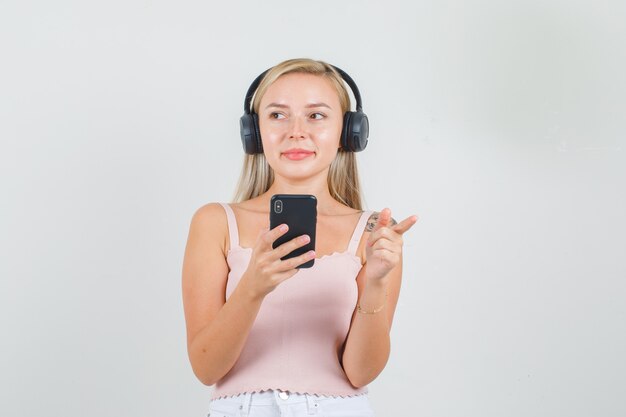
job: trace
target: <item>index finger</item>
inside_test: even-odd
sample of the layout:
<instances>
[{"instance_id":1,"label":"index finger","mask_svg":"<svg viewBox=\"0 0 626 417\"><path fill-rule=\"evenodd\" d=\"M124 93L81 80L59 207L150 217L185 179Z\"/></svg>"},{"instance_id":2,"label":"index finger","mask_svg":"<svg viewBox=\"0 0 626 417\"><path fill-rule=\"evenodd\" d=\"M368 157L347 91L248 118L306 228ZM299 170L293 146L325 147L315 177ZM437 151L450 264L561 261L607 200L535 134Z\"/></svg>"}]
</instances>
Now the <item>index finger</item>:
<instances>
[{"instance_id":1,"label":"index finger","mask_svg":"<svg viewBox=\"0 0 626 417\"><path fill-rule=\"evenodd\" d=\"M392 229L397 233L402 234L409 230L417 221L418 220L418 216L416 215L412 215L405 219L401 222L393 226Z\"/></svg>"}]
</instances>

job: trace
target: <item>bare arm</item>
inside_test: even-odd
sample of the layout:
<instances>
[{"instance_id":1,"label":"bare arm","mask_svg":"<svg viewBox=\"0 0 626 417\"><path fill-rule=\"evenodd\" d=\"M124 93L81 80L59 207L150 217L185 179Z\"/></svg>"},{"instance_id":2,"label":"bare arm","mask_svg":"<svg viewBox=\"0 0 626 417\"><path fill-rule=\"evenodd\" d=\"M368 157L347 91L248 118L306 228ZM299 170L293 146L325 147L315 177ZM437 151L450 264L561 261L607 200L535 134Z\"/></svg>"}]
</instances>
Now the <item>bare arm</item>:
<instances>
[{"instance_id":1,"label":"bare arm","mask_svg":"<svg viewBox=\"0 0 626 417\"><path fill-rule=\"evenodd\" d=\"M271 230L260 231L247 268L234 291L226 302L225 291L229 270L225 254L227 230L226 215L219 204L209 204L199 209L193 216L184 258L182 279L184 308L187 328L187 341L188 353L193 371L200 381L207 385L213 385L233 367L240 355L266 295L275 289L279 284L297 273L297 266L315 257L315 252L310 252L282 261L282 257L309 241L300 237L291 240L274 249L271 244L288 230L279 226Z\"/></svg>"},{"instance_id":2,"label":"bare arm","mask_svg":"<svg viewBox=\"0 0 626 417\"><path fill-rule=\"evenodd\" d=\"M352 385L358 388L366 385L374 380L382 371L386 365L390 354L390 331L397 302L399 296L401 281L401 265L392 271L384 284L366 280L366 266L365 264L356 280L362 282L359 293L359 300L361 308L366 311L372 311L384 305L383 309L377 313L371 314L359 313L355 310L342 358L342 363L345 373ZM384 296L387 291L389 296Z\"/></svg>"},{"instance_id":3,"label":"bare arm","mask_svg":"<svg viewBox=\"0 0 626 417\"><path fill-rule=\"evenodd\" d=\"M390 353L390 332L400 291L402 275L402 242L401 235L409 229L417 220L417 216L412 216L397 224L390 216L390 211L386 210L379 216L372 216L366 230L372 233L368 237L366 262L356 279L359 289L359 300L362 310L373 311L384 305L379 312L372 314L359 313L355 310L342 358L342 364L347 377L353 386L361 387L373 381L385 367Z\"/></svg>"},{"instance_id":4,"label":"bare arm","mask_svg":"<svg viewBox=\"0 0 626 417\"><path fill-rule=\"evenodd\" d=\"M262 303L262 297L256 297L241 286L237 287L225 303L225 289L229 270L225 258L224 250L227 225L223 208L216 204L209 204L197 210L192 219L183 264L182 283L187 335L188 354L194 373L203 384L212 385L225 375L234 365L242 350Z\"/></svg>"}]
</instances>

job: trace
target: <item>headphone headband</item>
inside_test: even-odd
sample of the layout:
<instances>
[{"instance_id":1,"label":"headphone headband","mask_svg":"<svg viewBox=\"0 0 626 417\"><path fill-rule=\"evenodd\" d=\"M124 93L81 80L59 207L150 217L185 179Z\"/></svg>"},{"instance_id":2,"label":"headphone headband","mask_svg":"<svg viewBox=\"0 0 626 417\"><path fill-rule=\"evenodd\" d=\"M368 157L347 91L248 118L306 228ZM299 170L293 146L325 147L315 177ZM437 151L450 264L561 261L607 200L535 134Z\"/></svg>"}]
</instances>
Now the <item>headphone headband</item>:
<instances>
[{"instance_id":1,"label":"headphone headband","mask_svg":"<svg viewBox=\"0 0 626 417\"><path fill-rule=\"evenodd\" d=\"M338 72L344 81L348 84L352 91L356 101L356 111L361 112L362 110L362 105L361 96L358 87L354 81L346 72L339 68L333 65L328 64ZM255 79L250 86L246 94L244 105L244 114L252 114L251 102L257 89L263 78L273 67L266 70L258 76Z\"/></svg>"},{"instance_id":2,"label":"headphone headband","mask_svg":"<svg viewBox=\"0 0 626 417\"><path fill-rule=\"evenodd\" d=\"M256 90L261 81L266 74L271 68L266 70L258 76L255 79L250 86L246 94L244 105L244 114L251 114L250 104Z\"/></svg>"}]
</instances>

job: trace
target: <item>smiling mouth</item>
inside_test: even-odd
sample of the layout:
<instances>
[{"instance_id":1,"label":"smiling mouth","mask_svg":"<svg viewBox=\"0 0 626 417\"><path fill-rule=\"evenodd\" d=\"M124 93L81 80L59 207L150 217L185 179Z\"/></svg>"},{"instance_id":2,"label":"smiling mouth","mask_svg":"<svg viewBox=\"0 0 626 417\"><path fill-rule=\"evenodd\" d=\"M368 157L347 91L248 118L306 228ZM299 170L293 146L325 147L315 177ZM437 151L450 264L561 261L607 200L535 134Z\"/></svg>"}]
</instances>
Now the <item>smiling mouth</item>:
<instances>
[{"instance_id":1,"label":"smiling mouth","mask_svg":"<svg viewBox=\"0 0 626 417\"><path fill-rule=\"evenodd\" d=\"M291 151L293 152L288 152L281 154L284 156L288 159L293 160L301 160L315 154L314 152L308 151Z\"/></svg>"}]
</instances>

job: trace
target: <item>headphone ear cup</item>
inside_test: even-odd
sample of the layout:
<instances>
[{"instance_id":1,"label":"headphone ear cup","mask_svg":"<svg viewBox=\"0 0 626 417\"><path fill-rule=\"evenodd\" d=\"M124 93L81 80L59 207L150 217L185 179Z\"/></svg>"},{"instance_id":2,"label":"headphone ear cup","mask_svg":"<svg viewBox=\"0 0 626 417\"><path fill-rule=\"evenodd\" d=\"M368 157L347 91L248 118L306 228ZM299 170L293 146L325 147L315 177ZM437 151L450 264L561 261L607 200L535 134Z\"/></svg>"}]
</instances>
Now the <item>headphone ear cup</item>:
<instances>
[{"instance_id":1,"label":"headphone ear cup","mask_svg":"<svg viewBox=\"0 0 626 417\"><path fill-rule=\"evenodd\" d=\"M354 149L354 152L361 152L367 145L367 139L370 134L370 124L364 112L358 111L353 114L351 119L350 119L352 131L352 141Z\"/></svg>"},{"instance_id":2,"label":"headphone ear cup","mask_svg":"<svg viewBox=\"0 0 626 417\"><path fill-rule=\"evenodd\" d=\"M355 112L346 112L344 116L344 122L341 141L343 149L352 152L359 152L365 149L369 140L367 140L369 133L369 124L367 116L362 111L357 111Z\"/></svg>"},{"instance_id":3,"label":"headphone ear cup","mask_svg":"<svg viewBox=\"0 0 626 417\"><path fill-rule=\"evenodd\" d=\"M255 136L256 144L255 149L256 153L260 154L263 153L263 148L260 131L259 123L258 119L258 115L255 113L251 116L253 116L253 121Z\"/></svg>"},{"instance_id":4,"label":"headphone ear cup","mask_svg":"<svg viewBox=\"0 0 626 417\"><path fill-rule=\"evenodd\" d=\"M255 114L244 114L240 119L240 132L242 144L245 154L251 154L262 153L262 148L260 139L260 135L258 127L258 120Z\"/></svg>"},{"instance_id":5,"label":"headphone ear cup","mask_svg":"<svg viewBox=\"0 0 626 417\"><path fill-rule=\"evenodd\" d=\"M352 150L349 144L349 136L351 122L351 118L352 112L349 111L344 114L342 130L341 139L340 138L341 149L345 151L352 151Z\"/></svg>"}]
</instances>

